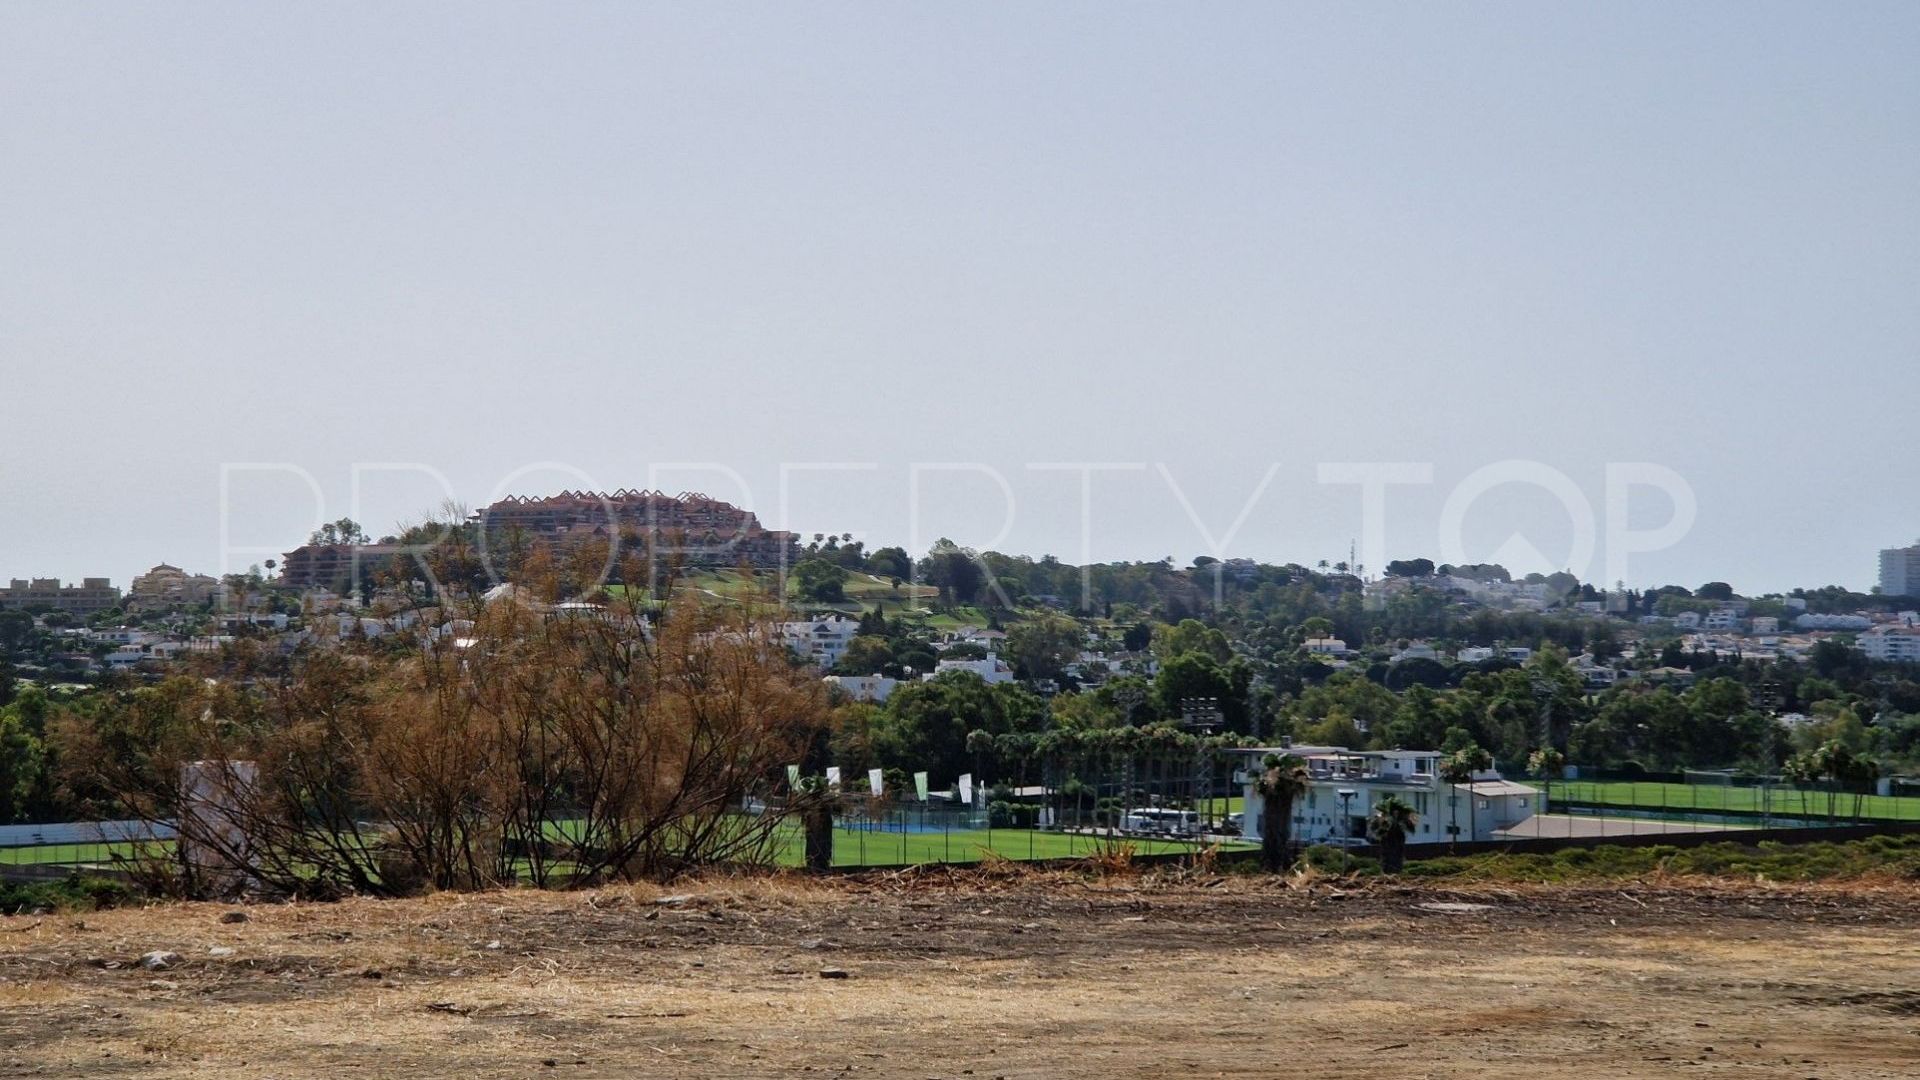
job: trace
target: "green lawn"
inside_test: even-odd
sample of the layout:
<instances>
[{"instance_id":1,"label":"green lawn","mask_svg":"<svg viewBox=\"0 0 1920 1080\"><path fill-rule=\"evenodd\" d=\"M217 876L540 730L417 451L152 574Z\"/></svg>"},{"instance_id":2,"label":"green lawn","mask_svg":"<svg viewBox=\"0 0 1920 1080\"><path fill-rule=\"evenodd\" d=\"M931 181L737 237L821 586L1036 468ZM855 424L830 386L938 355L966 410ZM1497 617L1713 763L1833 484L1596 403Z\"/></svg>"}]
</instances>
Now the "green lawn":
<instances>
[{"instance_id":1,"label":"green lawn","mask_svg":"<svg viewBox=\"0 0 1920 1080\"><path fill-rule=\"evenodd\" d=\"M958 830L947 833L907 833L835 829L835 866L884 865L980 861L988 850L1002 858L1017 860L1085 857L1097 853L1102 841L1092 837L1014 829ZM112 862L112 856L133 857L137 844L58 845L0 849L0 864L20 865ZM778 862L795 867L803 863L803 842L797 826L783 827ZM1181 853L1194 850L1198 845L1171 841L1130 839L1135 854Z\"/></svg>"},{"instance_id":2,"label":"green lawn","mask_svg":"<svg viewBox=\"0 0 1920 1080\"><path fill-rule=\"evenodd\" d=\"M0 848L0 864L19 865L33 865L51 863L110 863L116 855L130 859L137 854L140 845L132 842L114 843L55 845L28 847Z\"/></svg>"},{"instance_id":3,"label":"green lawn","mask_svg":"<svg viewBox=\"0 0 1920 1080\"><path fill-rule=\"evenodd\" d=\"M1825 818L1828 813L1828 794L1822 791L1640 781L1573 781L1554 781L1551 792L1553 803L1568 802L1646 809L1713 812L1719 810L1760 813L1797 818ZM1858 813L1863 817L1903 820L1920 820L1920 797L1859 796ZM1831 810L1836 817L1851 818L1855 813L1855 795L1835 793Z\"/></svg>"},{"instance_id":4,"label":"green lawn","mask_svg":"<svg viewBox=\"0 0 1920 1080\"><path fill-rule=\"evenodd\" d=\"M1097 854L1105 840L1093 837L1018 829L962 830L945 833L908 833L835 829L834 866L889 865L980 861L988 851L1002 858L1014 860L1076 858ZM1196 850L1200 845L1170 841L1128 839L1136 855L1183 853ZM780 864L798 866L803 862L804 848L798 828L784 830Z\"/></svg>"},{"instance_id":5,"label":"green lawn","mask_svg":"<svg viewBox=\"0 0 1920 1080\"><path fill-rule=\"evenodd\" d=\"M930 602L938 597L939 592L936 587L905 582L896 590L892 584L891 580L862 572L851 573L844 587L845 594L870 606L874 601L884 601L896 606L916 598L924 602Z\"/></svg>"}]
</instances>

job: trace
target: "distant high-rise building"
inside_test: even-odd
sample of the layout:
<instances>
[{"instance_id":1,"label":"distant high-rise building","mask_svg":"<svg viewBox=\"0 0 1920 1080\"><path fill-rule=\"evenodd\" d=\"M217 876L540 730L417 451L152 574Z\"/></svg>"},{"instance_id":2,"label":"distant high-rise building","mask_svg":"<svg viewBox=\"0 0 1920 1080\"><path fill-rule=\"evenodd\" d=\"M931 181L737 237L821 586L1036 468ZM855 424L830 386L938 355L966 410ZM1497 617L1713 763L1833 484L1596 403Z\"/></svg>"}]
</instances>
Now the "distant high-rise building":
<instances>
[{"instance_id":1,"label":"distant high-rise building","mask_svg":"<svg viewBox=\"0 0 1920 1080\"><path fill-rule=\"evenodd\" d=\"M1920 541L1911 546L1881 550L1880 555L1879 587L1882 594L1892 596L1920 596Z\"/></svg>"},{"instance_id":2,"label":"distant high-rise building","mask_svg":"<svg viewBox=\"0 0 1920 1080\"><path fill-rule=\"evenodd\" d=\"M745 562L764 569L788 566L799 560L798 536L790 531L764 529L754 513L695 492L672 496L658 492L621 489L612 493L566 491L554 496L503 498L471 516L480 533L482 554L503 562L519 543L544 543L565 554L591 544L604 544L615 559L631 555L650 555L679 560L689 565L728 566ZM398 544L309 544L283 555L279 584L289 588L327 588L344 595L414 549Z\"/></svg>"},{"instance_id":3,"label":"distant high-rise building","mask_svg":"<svg viewBox=\"0 0 1920 1080\"><path fill-rule=\"evenodd\" d=\"M793 532L765 529L753 513L697 492L670 496L657 491L621 490L611 493L569 491L543 498L511 497L498 501L473 516L496 549L511 533L550 542L563 550L594 541L611 544L619 551L675 557L694 565L733 565L744 561L758 567L781 567L799 560L798 538Z\"/></svg>"},{"instance_id":4,"label":"distant high-rise building","mask_svg":"<svg viewBox=\"0 0 1920 1080\"><path fill-rule=\"evenodd\" d=\"M84 578L80 586L63 585L59 579L12 579L9 585L0 591L0 609L60 611L83 615L109 610L119 605L121 597L120 590L111 586L108 578Z\"/></svg>"},{"instance_id":5,"label":"distant high-rise building","mask_svg":"<svg viewBox=\"0 0 1920 1080\"><path fill-rule=\"evenodd\" d=\"M386 571L397 554L407 550L399 545L373 544L308 544L285 554L282 559L279 581L282 587L302 590L327 588L343 595L353 591L376 574Z\"/></svg>"},{"instance_id":6,"label":"distant high-rise building","mask_svg":"<svg viewBox=\"0 0 1920 1080\"><path fill-rule=\"evenodd\" d=\"M199 605L213 599L220 586L219 580L207 575L189 573L179 568L163 563L132 579L127 599L129 608L153 609Z\"/></svg>"}]
</instances>

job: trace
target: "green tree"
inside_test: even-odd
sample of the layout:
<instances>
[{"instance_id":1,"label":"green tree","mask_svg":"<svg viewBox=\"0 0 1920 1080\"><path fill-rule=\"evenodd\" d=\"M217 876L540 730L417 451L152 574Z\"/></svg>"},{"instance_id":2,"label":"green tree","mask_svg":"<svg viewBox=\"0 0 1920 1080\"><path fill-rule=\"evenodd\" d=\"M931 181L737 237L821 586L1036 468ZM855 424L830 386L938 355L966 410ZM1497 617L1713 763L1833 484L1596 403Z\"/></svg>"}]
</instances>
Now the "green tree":
<instances>
[{"instance_id":1,"label":"green tree","mask_svg":"<svg viewBox=\"0 0 1920 1080\"><path fill-rule=\"evenodd\" d=\"M326 523L312 533L307 541L311 545L364 545L370 542L368 536L362 527L351 518L343 518L338 521Z\"/></svg>"},{"instance_id":2,"label":"green tree","mask_svg":"<svg viewBox=\"0 0 1920 1080\"><path fill-rule=\"evenodd\" d=\"M34 631L34 617L27 612L18 610L0 610L0 654L18 652L31 638Z\"/></svg>"},{"instance_id":3,"label":"green tree","mask_svg":"<svg viewBox=\"0 0 1920 1080\"><path fill-rule=\"evenodd\" d=\"M973 768L976 785L984 785L989 777L988 762L994 753L996 745L996 737L988 731L975 729L967 734L965 742L965 750L973 756L974 762Z\"/></svg>"},{"instance_id":4,"label":"green tree","mask_svg":"<svg viewBox=\"0 0 1920 1080\"><path fill-rule=\"evenodd\" d=\"M912 560L902 547L890 546L877 549L868 556L866 566L867 571L878 576L903 581L912 576Z\"/></svg>"},{"instance_id":5,"label":"green tree","mask_svg":"<svg viewBox=\"0 0 1920 1080\"><path fill-rule=\"evenodd\" d=\"M860 634L851 639L844 654L836 667L836 672L845 675L869 675L880 673L895 665L895 658L891 644L886 638L876 635Z\"/></svg>"},{"instance_id":6,"label":"green tree","mask_svg":"<svg viewBox=\"0 0 1920 1080\"><path fill-rule=\"evenodd\" d=\"M1018 676L1024 679L1060 679L1065 666L1078 658L1085 636L1078 623L1073 619L1058 615L1042 615L1016 625L1006 632L1005 649L1008 660Z\"/></svg>"},{"instance_id":7,"label":"green tree","mask_svg":"<svg viewBox=\"0 0 1920 1080\"><path fill-rule=\"evenodd\" d=\"M979 558L974 552L960 547L945 537L936 542L922 563L922 576L930 584L939 588L943 595L960 604L972 604L979 598L986 581L986 575Z\"/></svg>"},{"instance_id":8,"label":"green tree","mask_svg":"<svg viewBox=\"0 0 1920 1080\"><path fill-rule=\"evenodd\" d=\"M45 757L42 739L30 727L18 703L0 709L0 824L20 821L41 780Z\"/></svg>"},{"instance_id":9,"label":"green tree","mask_svg":"<svg viewBox=\"0 0 1920 1080\"><path fill-rule=\"evenodd\" d=\"M1233 693L1232 683L1224 669L1210 657L1197 653L1185 653L1165 662L1154 682L1153 697L1156 711L1161 717L1176 718L1182 714L1182 702L1195 698L1210 698L1224 705Z\"/></svg>"},{"instance_id":10,"label":"green tree","mask_svg":"<svg viewBox=\"0 0 1920 1080\"><path fill-rule=\"evenodd\" d=\"M1440 747L1452 722L1452 709L1447 697L1424 685L1410 686L1400 698L1392 717L1374 732L1376 747L1384 749L1433 748Z\"/></svg>"},{"instance_id":11,"label":"green tree","mask_svg":"<svg viewBox=\"0 0 1920 1080\"><path fill-rule=\"evenodd\" d=\"M1559 775L1565 764L1565 755L1559 751L1550 747L1543 747L1533 751L1528 760L1529 770L1543 781L1544 803L1542 808L1543 812L1551 805L1551 790L1554 779Z\"/></svg>"},{"instance_id":12,"label":"green tree","mask_svg":"<svg viewBox=\"0 0 1920 1080\"><path fill-rule=\"evenodd\" d=\"M1397 875L1404 868L1407 839L1418 822L1418 817L1411 805L1395 795L1389 795L1376 803L1368 822L1369 833L1379 845L1383 872Z\"/></svg>"},{"instance_id":13,"label":"green tree","mask_svg":"<svg viewBox=\"0 0 1920 1080\"><path fill-rule=\"evenodd\" d=\"M1172 626L1162 626L1155 631L1152 646L1154 653L1164 660L1191 654L1202 655L1221 665L1228 663L1233 657L1233 651L1225 636L1219 629L1209 627L1195 619L1185 619Z\"/></svg>"},{"instance_id":14,"label":"green tree","mask_svg":"<svg viewBox=\"0 0 1920 1080\"><path fill-rule=\"evenodd\" d=\"M848 578L847 571L842 567L820 558L809 558L800 562L793 570L794 589L804 599L824 603L837 603L845 600L844 586Z\"/></svg>"},{"instance_id":15,"label":"green tree","mask_svg":"<svg viewBox=\"0 0 1920 1080\"><path fill-rule=\"evenodd\" d=\"M1051 707L1054 726L1061 729L1100 729L1116 726L1124 722L1121 710L1110 698L1104 698L1097 692L1062 693L1052 699Z\"/></svg>"},{"instance_id":16,"label":"green tree","mask_svg":"<svg viewBox=\"0 0 1920 1080\"><path fill-rule=\"evenodd\" d=\"M1263 759L1263 770L1254 787L1262 800L1260 816L1262 866L1269 874L1285 870L1290 843L1294 803L1306 792L1310 783L1305 762L1297 756L1270 754Z\"/></svg>"},{"instance_id":17,"label":"green tree","mask_svg":"<svg viewBox=\"0 0 1920 1080\"><path fill-rule=\"evenodd\" d=\"M968 768L967 733L981 729L993 735L1042 730L1046 720L1045 701L1016 683L990 686L971 672L948 672L929 680L900 685L887 700L882 717L869 741L884 767L896 767L908 772L927 770L936 785L948 783Z\"/></svg>"}]
</instances>

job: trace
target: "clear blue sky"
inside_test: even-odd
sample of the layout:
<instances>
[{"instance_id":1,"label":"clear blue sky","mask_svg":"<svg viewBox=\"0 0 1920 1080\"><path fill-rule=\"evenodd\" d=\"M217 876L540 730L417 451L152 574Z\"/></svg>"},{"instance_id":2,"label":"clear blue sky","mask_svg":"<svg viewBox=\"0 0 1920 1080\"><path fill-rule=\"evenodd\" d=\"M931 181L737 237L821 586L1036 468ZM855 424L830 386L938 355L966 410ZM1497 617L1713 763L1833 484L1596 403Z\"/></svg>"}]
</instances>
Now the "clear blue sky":
<instances>
[{"instance_id":1,"label":"clear blue sky","mask_svg":"<svg viewBox=\"0 0 1920 1080\"><path fill-rule=\"evenodd\" d=\"M423 463L476 506L523 468L514 491L648 484L742 499L778 524L780 463L870 462L865 473L802 473L786 498L789 524L895 541L938 536L1078 559L1083 542L1077 480L1030 463L1142 463L1094 477L1089 548L1097 559L1229 553L1276 560L1340 559L1362 528L1358 489L1316 483L1318 462L1431 462L1434 482L1389 492L1386 554L1435 555L1444 499L1472 471L1511 458L1551 465L1600 508L1607 462L1654 461L1680 472L1698 495L1698 521L1681 543L1633 562L1634 585L1726 578L1745 591L1873 580L1875 549L1920 535L1920 459L1913 442L1920 343L1920 5L691 5L8 5L0 14L0 576L130 574L158 561L218 569L222 463L289 462L315 477L329 518L349 512L354 463ZM1473 504L1465 550L1489 558L1518 531L1552 569L1573 532L1552 496L1506 487ZM294 475L254 473L231 486L233 545L292 547L317 511ZM369 476L360 515L378 532L440 500L426 474ZM984 463L1008 480L1015 512L986 473L928 473L914 503L912 463ZM1657 526L1666 506L1648 496L1632 527ZM1217 543L1271 471L1230 544Z\"/></svg>"}]
</instances>

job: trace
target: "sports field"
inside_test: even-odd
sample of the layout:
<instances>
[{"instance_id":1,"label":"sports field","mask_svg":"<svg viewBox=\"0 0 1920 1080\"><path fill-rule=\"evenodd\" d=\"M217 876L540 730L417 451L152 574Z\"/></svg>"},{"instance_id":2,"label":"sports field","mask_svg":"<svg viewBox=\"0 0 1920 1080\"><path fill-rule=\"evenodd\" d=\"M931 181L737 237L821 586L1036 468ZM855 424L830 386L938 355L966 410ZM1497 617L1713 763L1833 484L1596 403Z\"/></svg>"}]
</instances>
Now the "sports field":
<instances>
[{"instance_id":1,"label":"sports field","mask_svg":"<svg viewBox=\"0 0 1920 1080\"><path fill-rule=\"evenodd\" d=\"M130 842L118 843L66 844L0 848L0 864L14 865L108 863L117 856L131 858L139 845Z\"/></svg>"},{"instance_id":2,"label":"sports field","mask_svg":"<svg viewBox=\"0 0 1920 1080\"><path fill-rule=\"evenodd\" d=\"M1883 796L1776 787L1749 787L1643 781L1600 781L1576 780L1553 782L1550 799L1555 807L1571 803L1646 810L1728 812L1805 819L1852 819L1856 816L1884 820L1920 820L1920 797Z\"/></svg>"},{"instance_id":3,"label":"sports field","mask_svg":"<svg viewBox=\"0 0 1920 1080\"><path fill-rule=\"evenodd\" d=\"M989 854L1011 860L1079 858L1097 854L1112 847L1115 841L1098 837L1019 829L967 830L910 833L835 829L834 866L842 866L979 862ZM1125 839L1135 855L1193 852L1205 845L1174 841ZM803 845L797 829L786 834L779 860L784 865L799 866L803 861Z\"/></svg>"},{"instance_id":4,"label":"sports field","mask_svg":"<svg viewBox=\"0 0 1920 1080\"><path fill-rule=\"evenodd\" d=\"M845 866L980 862L989 856L1012 860L1040 860L1087 857L1112 847L1112 843L1097 837L1016 829L934 831L905 833L836 828L834 866ZM117 857L131 858L137 845L126 843L0 848L0 865L109 864ZM1135 855L1191 852L1205 845L1161 840L1127 839ZM804 860L803 842L797 827L783 829L777 860L781 865L800 866Z\"/></svg>"}]
</instances>

